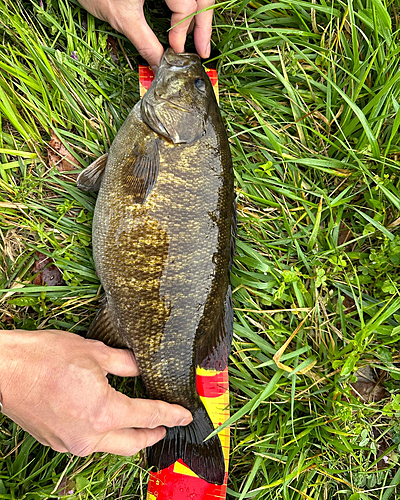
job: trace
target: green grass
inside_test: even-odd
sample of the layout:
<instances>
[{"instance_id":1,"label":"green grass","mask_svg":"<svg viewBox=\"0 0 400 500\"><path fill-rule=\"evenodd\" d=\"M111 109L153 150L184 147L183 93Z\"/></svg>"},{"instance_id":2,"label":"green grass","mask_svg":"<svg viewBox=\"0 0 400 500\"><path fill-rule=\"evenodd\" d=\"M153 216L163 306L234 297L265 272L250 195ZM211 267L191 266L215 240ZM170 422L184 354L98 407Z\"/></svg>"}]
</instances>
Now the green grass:
<instances>
[{"instance_id":1,"label":"green grass","mask_svg":"<svg viewBox=\"0 0 400 500\"><path fill-rule=\"evenodd\" d=\"M274 2L246 0L220 4L216 10L213 44L220 54L216 59L219 71L221 108L231 140L237 187L239 224L236 259L232 275L235 312L235 334L230 366L232 429L229 498L304 500L311 499L387 500L400 494L399 452L400 434L400 230L400 3L396 0L321 1L295 0ZM78 191L71 176L48 166L46 149L53 130L83 167L105 152L138 96L137 54L130 42L84 12L77 4L64 0L44 2L44 10L36 2L0 0L0 246L0 326L4 328L58 328L84 333L96 309L100 291L91 256L90 227L95 198ZM0 420L0 499L95 498L143 498L148 477L143 457L124 458L99 454L84 459L61 455L42 447L3 416ZM52 256L67 284L62 287L40 287L32 284L34 255L37 250ZM387 397L375 402L361 401L351 391L358 368L371 366L380 385L386 387ZM157 35L165 42L169 14L151 1L146 7ZM106 44L109 32L117 40L119 62L114 63ZM122 387L132 395L141 389L130 381L124 381ZM76 50L78 62L69 56Z\"/></svg>"}]
</instances>

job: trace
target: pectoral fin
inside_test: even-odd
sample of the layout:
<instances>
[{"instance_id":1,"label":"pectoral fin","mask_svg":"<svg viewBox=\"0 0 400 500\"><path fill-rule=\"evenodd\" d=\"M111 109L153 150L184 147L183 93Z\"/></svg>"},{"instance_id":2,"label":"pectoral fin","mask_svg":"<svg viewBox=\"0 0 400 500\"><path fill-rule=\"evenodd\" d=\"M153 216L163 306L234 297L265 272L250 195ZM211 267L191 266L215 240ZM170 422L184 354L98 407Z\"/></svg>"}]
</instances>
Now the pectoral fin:
<instances>
[{"instance_id":1,"label":"pectoral fin","mask_svg":"<svg viewBox=\"0 0 400 500\"><path fill-rule=\"evenodd\" d=\"M125 160L125 169L127 174L126 181L124 185L127 194L134 194L136 203L143 203L147 198L151 192L156 182L159 169L159 139L154 139L140 146L136 146L127 157Z\"/></svg>"},{"instance_id":2,"label":"pectoral fin","mask_svg":"<svg viewBox=\"0 0 400 500\"><path fill-rule=\"evenodd\" d=\"M99 190L106 165L108 156L108 154L105 154L98 158L90 165L86 169L80 173L77 179L77 185L79 189L86 192L93 191L95 192Z\"/></svg>"}]
</instances>

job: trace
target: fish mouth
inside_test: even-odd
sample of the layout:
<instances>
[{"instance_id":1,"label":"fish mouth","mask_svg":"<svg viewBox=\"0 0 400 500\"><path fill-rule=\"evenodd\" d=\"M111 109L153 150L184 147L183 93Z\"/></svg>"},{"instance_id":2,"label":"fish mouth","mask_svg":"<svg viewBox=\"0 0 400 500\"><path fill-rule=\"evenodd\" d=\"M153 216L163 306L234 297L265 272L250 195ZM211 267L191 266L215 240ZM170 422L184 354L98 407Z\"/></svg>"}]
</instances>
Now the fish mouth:
<instances>
[{"instance_id":1,"label":"fish mouth","mask_svg":"<svg viewBox=\"0 0 400 500\"><path fill-rule=\"evenodd\" d=\"M190 66L201 61L200 57L196 54L183 52L184 53L175 53L172 48L168 48L164 53L161 60L160 67L164 65L169 67L169 69L175 69L173 68L180 69Z\"/></svg>"}]
</instances>

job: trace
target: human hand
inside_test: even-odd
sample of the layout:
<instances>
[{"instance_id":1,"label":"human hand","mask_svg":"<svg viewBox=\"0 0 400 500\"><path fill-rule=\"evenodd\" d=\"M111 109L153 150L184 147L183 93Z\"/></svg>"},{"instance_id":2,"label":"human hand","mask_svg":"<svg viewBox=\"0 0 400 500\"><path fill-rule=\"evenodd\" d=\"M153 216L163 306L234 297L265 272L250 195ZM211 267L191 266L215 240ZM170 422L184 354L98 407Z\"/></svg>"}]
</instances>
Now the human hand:
<instances>
[{"instance_id":1,"label":"human hand","mask_svg":"<svg viewBox=\"0 0 400 500\"><path fill-rule=\"evenodd\" d=\"M140 399L132 399L114 390L109 384L105 374L110 373L121 376L138 376L140 371L130 350L113 349L98 341L84 339L74 334L57 330L46 330L31 332L20 330L9 331L0 331L0 385L3 407L3 412L43 444L59 452L70 452L75 455L84 456L97 451L130 456L162 439L166 432L164 426L187 425L192 419L190 412L182 407L164 402Z\"/></svg>"},{"instance_id":2,"label":"human hand","mask_svg":"<svg viewBox=\"0 0 400 500\"><path fill-rule=\"evenodd\" d=\"M163 48L156 36L147 23L143 10L144 0L79 0L80 4L89 12L98 18L108 22L113 28L126 35L135 46L139 52L148 62L154 68L158 67L163 53ZM196 50L201 57L205 58L209 57L211 48L210 44L212 29L213 9L200 13L172 28L169 33L169 43L175 52L184 52L186 37L194 25L194 38ZM172 13L171 26L173 26L192 14L215 4L215 0L165 0Z\"/></svg>"}]
</instances>

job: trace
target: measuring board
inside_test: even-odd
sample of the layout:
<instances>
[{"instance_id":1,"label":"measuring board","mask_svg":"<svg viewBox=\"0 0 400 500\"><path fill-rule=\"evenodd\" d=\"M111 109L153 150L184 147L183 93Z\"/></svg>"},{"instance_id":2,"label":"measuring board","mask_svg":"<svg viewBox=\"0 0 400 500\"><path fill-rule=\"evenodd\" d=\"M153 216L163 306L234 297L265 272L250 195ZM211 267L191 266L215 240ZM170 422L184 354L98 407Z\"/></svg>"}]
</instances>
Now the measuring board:
<instances>
[{"instance_id":1,"label":"measuring board","mask_svg":"<svg viewBox=\"0 0 400 500\"><path fill-rule=\"evenodd\" d=\"M211 484L200 478L180 459L169 467L158 472L150 472L147 496L147 500L224 500L226 495L229 459L230 439L229 428L225 428L218 434L221 441L225 462L225 479L222 485ZM208 370L198 367L196 374L197 391L216 429L229 418L229 392L228 367L224 371ZM140 97L142 98L154 79L153 71L149 66L139 65L139 75ZM211 81L217 100L219 100L217 71L213 69L205 69Z\"/></svg>"}]
</instances>

